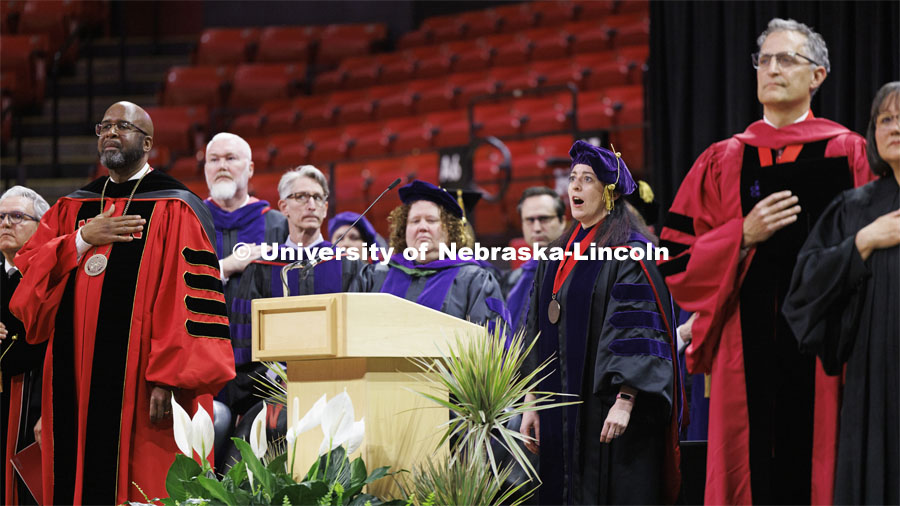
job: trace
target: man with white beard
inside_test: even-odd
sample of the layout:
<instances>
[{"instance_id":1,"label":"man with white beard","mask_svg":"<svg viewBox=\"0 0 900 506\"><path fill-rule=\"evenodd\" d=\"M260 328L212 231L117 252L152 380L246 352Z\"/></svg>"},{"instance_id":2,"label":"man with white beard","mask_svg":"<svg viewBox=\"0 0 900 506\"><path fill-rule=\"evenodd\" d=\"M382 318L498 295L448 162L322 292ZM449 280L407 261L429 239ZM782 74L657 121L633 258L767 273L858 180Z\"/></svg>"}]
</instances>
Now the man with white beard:
<instances>
[{"instance_id":1,"label":"man with white beard","mask_svg":"<svg viewBox=\"0 0 900 506\"><path fill-rule=\"evenodd\" d=\"M240 276L249 264L261 255L260 244L283 243L288 234L287 219L278 211L271 208L268 202L257 199L248 195L248 184L254 170L249 143L235 134L224 132L214 136L207 145L204 171L211 197L204 201L213 215L216 233L216 252L220 262L225 290L226 305L230 316L234 296L240 283ZM252 244L250 256L238 258L231 252L237 243Z\"/></svg>"},{"instance_id":2,"label":"man with white beard","mask_svg":"<svg viewBox=\"0 0 900 506\"><path fill-rule=\"evenodd\" d=\"M214 136L207 145L204 171L210 195L204 202L212 214L216 233L215 250L220 263L226 303L229 319L233 318L233 300L240 284L240 279L247 266L261 255L261 244L282 243L288 235L288 224L283 214L270 207L269 203L249 196L248 185L254 170L250 146L243 138L231 133L223 132ZM219 403L226 405L234 416L244 413L257 400L253 394L255 382L253 378L265 374L268 369L256 362L250 362L242 358L240 350L250 349L250 335L242 336L232 336L231 342L236 364L236 377L225 385L216 397L216 457L224 456L231 431L231 418L224 414ZM237 258L232 249L239 243L251 245L249 256ZM223 463L223 458L217 458L218 463Z\"/></svg>"}]
</instances>

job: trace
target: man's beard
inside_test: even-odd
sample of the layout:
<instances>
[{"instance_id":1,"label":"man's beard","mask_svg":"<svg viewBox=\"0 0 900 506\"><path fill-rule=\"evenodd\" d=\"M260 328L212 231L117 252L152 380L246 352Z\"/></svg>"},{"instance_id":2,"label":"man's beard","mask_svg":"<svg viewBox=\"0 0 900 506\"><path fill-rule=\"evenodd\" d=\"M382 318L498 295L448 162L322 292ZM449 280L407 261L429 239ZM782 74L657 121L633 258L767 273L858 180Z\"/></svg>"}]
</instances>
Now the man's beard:
<instances>
[{"instance_id":1,"label":"man's beard","mask_svg":"<svg viewBox=\"0 0 900 506\"><path fill-rule=\"evenodd\" d=\"M247 189L250 176L249 169L246 170L235 179L227 178L221 181L216 181L209 187L211 199L218 202L229 200L235 197L239 189Z\"/></svg>"},{"instance_id":2,"label":"man's beard","mask_svg":"<svg viewBox=\"0 0 900 506\"><path fill-rule=\"evenodd\" d=\"M220 181L213 184L210 188L210 197L216 201L225 201L233 198L238 190L237 184L234 180L228 179L229 180Z\"/></svg>"},{"instance_id":3,"label":"man's beard","mask_svg":"<svg viewBox=\"0 0 900 506\"><path fill-rule=\"evenodd\" d=\"M103 165L109 169L116 170L124 168L138 161L145 155L141 144L131 148L125 148L118 150L104 150L100 152L100 160Z\"/></svg>"}]
</instances>

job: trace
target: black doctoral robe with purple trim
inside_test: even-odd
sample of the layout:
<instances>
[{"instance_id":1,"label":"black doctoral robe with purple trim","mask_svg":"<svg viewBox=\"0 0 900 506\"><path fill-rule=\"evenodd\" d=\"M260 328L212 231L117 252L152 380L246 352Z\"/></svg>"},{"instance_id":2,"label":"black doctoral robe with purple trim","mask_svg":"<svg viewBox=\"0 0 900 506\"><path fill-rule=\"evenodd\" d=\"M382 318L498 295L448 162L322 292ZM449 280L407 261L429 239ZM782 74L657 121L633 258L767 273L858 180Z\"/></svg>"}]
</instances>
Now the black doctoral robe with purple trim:
<instances>
[{"instance_id":1,"label":"black doctoral robe with purple trim","mask_svg":"<svg viewBox=\"0 0 900 506\"><path fill-rule=\"evenodd\" d=\"M659 504L677 494L677 481L671 473L677 473L677 432L672 432L672 408L680 409L677 369L674 365L671 333L674 329L673 306L668 292L653 262L625 261L582 261L578 262L557 296L562 308L559 324L549 323L547 309L559 261L541 261L537 269L527 324L526 338L531 339L540 331L540 338L526 362L525 369L530 370L550 356L558 357L548 370L553 373L539 386L539 390L576 394L582 405L540 411L540 474L543 484L538 490L539 504ZM603 424L622 383L639 390L627 430L610 444L599 442ZM638 239L628 243L632 247L644 249L647 241Z\"/></svg>"}]
</instances>

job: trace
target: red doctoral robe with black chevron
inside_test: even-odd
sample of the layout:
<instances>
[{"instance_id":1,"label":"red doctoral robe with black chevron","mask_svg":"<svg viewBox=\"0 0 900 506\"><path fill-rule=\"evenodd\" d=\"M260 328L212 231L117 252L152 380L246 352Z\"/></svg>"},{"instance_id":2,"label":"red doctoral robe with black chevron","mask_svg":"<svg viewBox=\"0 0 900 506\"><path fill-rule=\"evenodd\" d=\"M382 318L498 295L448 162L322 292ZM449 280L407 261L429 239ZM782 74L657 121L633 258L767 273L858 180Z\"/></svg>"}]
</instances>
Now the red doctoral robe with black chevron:
<instances>
[{"instance_id":1,"label":"red doctoral robe with black chevron","mask_svg":"<svg viewBox=\"0 0 900 506\"><path fill-rule=\"evenodd\" d=\"M834 183L835 174L847 180L841 184L859 186L873 179L865 155L865 139L836 123L810 116L807 120L777 129L760 120L750 125L744 132L710 146L701 154L681 185L661 234L661 245L669 248L670 260L659 266L676 301L686 310L699 314L692 328L693 340L685 352L689 372L711 374L711 385L705 504L750 504L793 497L786 502L831 503L837 434L838 378L826 377L820 364L799 355L796 342L780 314L781 297L787 288L796 253L814 222L812 199L823 209L840 190L821 190L823 186ZM807 195L800 195L801 215L799 220L741 258L743 218L753 206L793 177L793 185L806 188ZM789 452L797 453L806 444L805 455L795 455L798 465L781 470L771 463ZM806 430L791 414L801 406L806 407ZM752 356L753 378L747 376L748 350ZM783 490L792 479L797 489L792 492ZM758 464L751 466L751 446ZM791 478L804 474L811 482ZM791 425L800 433L781 430ZM804 370L793 370L800 361ZM813 403L815 410L815 430L813 426ZM748 392L757 401L748 401Z\"/></svg>"},{"instance_id":2,"label":"red doctoral robe with black chevron","mask_svg":"<svg viewBox=\"0 0 900 506\"><path fill-rule=\"evenodd\" d=\"M210 237L214 234L210 215L203 202L172 177L153 170L141 181L128 212L147 219L143 232L133 235L133 241L92 248L78 260L76 248L76 230L100 212L99 198L105 177L58 201L44 216L36 233L15 258L23 277L10 306L26 327L29 342L49 339L43 377L42 424L43 493L45 504L120 504L127 500L146 501L133 482L150 497L165 497L165 475L178 450L174 442L171 415L156 425L149 418L150 393L156 383L178 388L177 401L192 414L200 402L212 414L212 395L235 375L218 263ZM121 216L136 179L119 184L109 181L104 207L115 205L115 216ZM84 272L85 260L99 251L108 255L108 265L103 273L93 278Z\"/></svg>"}]
</instances>

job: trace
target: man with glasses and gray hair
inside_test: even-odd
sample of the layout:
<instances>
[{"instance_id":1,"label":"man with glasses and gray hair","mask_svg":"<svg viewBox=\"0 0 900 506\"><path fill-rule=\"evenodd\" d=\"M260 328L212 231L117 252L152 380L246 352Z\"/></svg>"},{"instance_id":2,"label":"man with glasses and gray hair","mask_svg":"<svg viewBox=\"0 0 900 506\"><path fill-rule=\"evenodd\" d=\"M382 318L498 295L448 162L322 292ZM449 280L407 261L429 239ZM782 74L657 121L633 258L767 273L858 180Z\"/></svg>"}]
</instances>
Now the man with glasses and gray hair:
<instances>
[{"instance_id":1,"label":"man with glasses and gray hair","mask_svg":"<svg viewBox=\"0 0 900 506\"><path fill-rule=\"evenodd\" d=\"M3 256L3 269L0 273L0 353L3 357L0 367L2 386L0 392L0 427L6 427L5 433L0 433L0 455L4 456L4 476L0 485L0 495L6 504L36 504L24 483L11 467L10 459L35 441L35 427L40 417L41 389L41 370L47 343L29 344L25 338L25 329L21 321L10 313L9 302L22 277L14 262L15 255L36 231L41 218L50 207L46 200L34 191L22 186L13 186L0 196L0 250Z\"/></svg>"},{"instance_id":2,"label":"man with glasses and gray hair","mask_svg":"<svg viewBox=\"0 0 900 506\"><path fill-rule=\"evenodd\" d=\"M324 174L313 165L304 165L288 171L283 175L278 184L279 210L287 218L289 234L284 242L276 245L277 251L265 250L260 258L253 261L246 268L235 296L230 323L238 375L226 388L231 408L235 414L243 414L243 418L249 422L261 407L253 378L267 373L266 367L251 361L251 300L284 296L280 274L283 267L302 257L304 268L289 271L288 280L289 295L302 295L345 292L361 267L360 262L343 259L324 261L311 265L305 252L333 250L333 245L322 237L321 228L328 211L329 186ZM240 457L234 445L228 445L223 457L226 463L231 461L230 456ZM277 431L268 433L271 438L286 426L280 416ZM247 423L236 427L236 435L249 430Z\"/></svg>"},{"instance_id":3,"label":"man with glasses and gray hair","mask_svg":"<svg viewBox=\"0 0 900 506\"><path fill-rule=\"evenodd\" d=\"M661 246L669 247L670 260L659 265L676 301L686 310L697 314L686 356L689 372L711 374L705 502L713 504L830 503L834 464L836 383L825 375L814 357L801 355L796 339L780 313L798 251L823 208L841 191L870 181L864 138L831 121L814 117L810 107L811 98L831 71L827 48L821 36L806 25L793 20L772 19L758 40L759 52L750 56L757 80L757 98L763 106L763 118L751 124L744 132L712 145L700 155L680 187L663 228Z\"/></svg>"}]
</instances>

